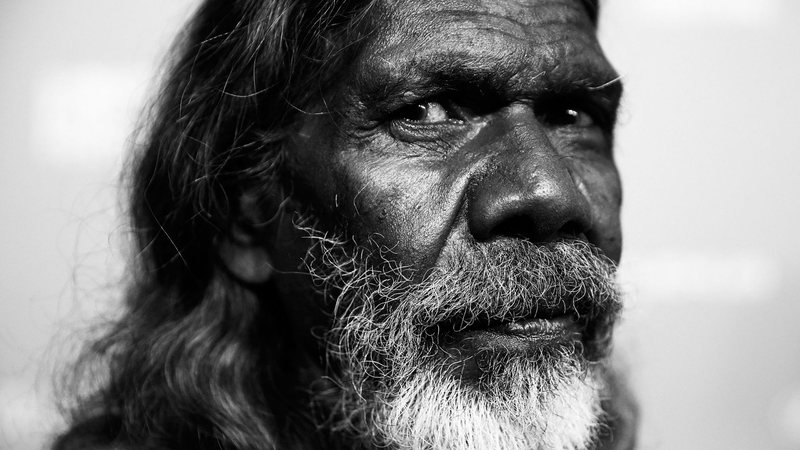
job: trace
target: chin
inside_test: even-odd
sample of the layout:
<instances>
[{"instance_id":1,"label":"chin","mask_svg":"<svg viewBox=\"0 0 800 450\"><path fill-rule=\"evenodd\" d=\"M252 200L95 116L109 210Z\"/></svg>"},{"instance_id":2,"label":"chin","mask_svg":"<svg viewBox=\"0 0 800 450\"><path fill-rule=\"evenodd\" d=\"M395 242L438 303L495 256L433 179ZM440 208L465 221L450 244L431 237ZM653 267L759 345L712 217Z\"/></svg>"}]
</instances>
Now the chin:
<instances>
[{"instance_id":1,"label":"chin","mask_svg":"<svg viewBox=\"0 0 800 450\"><path fill-rule=\"evenodd\" d=\"M360 436L370 440L371 444L390 448L474 450L483 449L589 449L594 447L602 430L603 419L602 400L605 387L603 366L599 363L589 363L567 345L540 349L536 356L495 350L483 350L467 358L477 361L479 375L463 370L461 361L437 357L403 381L382 392L373 392L368 402L365 427Z\"/></svg>"}]
</instances>

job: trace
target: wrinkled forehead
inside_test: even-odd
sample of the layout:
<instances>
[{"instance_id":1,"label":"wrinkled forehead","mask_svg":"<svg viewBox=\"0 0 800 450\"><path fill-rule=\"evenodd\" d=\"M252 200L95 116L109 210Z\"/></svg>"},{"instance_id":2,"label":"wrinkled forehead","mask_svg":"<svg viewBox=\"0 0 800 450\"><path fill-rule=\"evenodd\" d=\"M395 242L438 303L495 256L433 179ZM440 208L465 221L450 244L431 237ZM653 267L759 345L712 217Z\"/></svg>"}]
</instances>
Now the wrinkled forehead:
<instances>
[{"instance_id":1,"label":"wrinkled forehead","mask_svg":"<svg viewBox=\"0 0 800 450\"><path fill-rule=\"evenodd\" d=\"M525 39L529 42L535 41L537 31L543 34L556 28L564 30L578 31L582 34L594 34L597 17L597 0L385 0L378 3L379 17L377 25L377 35L386 40L395 39L399 36L422 43L425 37L442 37L458 30L478 32L497 30L507 34L509 38ZM469 44L469 39L465 39L464 44Z\"/></svg>"},{"instance_id":2,"label":"wrinkled forehead","mask_svg":"<svg viewBox=\"0 0 800 450\"><path fill-rule=\"evenodd\" d=\"M604 56L596 37L596 0L386 0L379 3L371 25L373 30L354 66L362 79L385 80L424 74L443 74L449 72L471 73L478 78L501 78L512 85L514 78L532 79L549 76L591 79L600 85L615 78L616 74Z\"/></svg>"},{"instance_id":3,"label":"wrinkled forehead","mask_svg":"<svg viewBox=\"0 0 800 450\"><path fill-rule=\"evenodd\" d=\"M591 23L596 24L599 6L597 0L440 0L436 1L424 0L379 0L375 6L383 12L390 14L396 19L404 16L421 18L431 14L435 16L440 14L455 13L463 15L466 19L470 13L474 13L486 15L504 15L517 18L524 21L529 13L552 11L559 11L563 13L580 15Z\"/></svg>"}]
</instances>

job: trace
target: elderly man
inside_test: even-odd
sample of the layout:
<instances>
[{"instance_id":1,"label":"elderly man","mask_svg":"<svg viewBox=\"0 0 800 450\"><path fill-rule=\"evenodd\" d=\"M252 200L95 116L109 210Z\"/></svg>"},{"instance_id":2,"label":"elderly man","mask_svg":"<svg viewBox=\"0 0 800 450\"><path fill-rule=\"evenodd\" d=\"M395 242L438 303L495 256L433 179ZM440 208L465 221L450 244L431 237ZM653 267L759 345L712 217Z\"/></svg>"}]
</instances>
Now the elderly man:
<instances>
[{"instance_id":1,"label":"elderly man","mask_svg":"<svg viewBox=\"0 0 800 450\"><path fill-rule=\"evenodd\" d=\"M608 361L612 329L621 307L613 275L622 248L619 215L622 191L612 152L612 136L622 86L596 40L597 4L591 0L330 0L322 3L291 0L205 0L178 43L132 167L130 189L135 248L124 312L87 350L75 371L71 429L58 439L55 448L329 449L378 448L449 449L559 449L632 448L635 409Z\"/></svg>"}]
</instances>

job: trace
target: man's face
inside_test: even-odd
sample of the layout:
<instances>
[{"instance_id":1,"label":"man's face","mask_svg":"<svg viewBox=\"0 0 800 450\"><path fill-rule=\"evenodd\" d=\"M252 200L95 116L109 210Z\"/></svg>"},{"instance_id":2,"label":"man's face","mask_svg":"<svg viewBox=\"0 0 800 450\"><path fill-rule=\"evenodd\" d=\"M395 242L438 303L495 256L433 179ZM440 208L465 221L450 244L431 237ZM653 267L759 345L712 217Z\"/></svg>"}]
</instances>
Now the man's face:
<instances>
[{"instance_id":1,"label":"man's face","mask_svg":"<svg viewBox=\"0 0 800 450\"><path fill-rule=\"evenodd\" d=\"M612 153L612 134L621 88L596 39L591 19L579 0L515 0L449 1L405 0L385 4L373 18L378 25L338 85L309 113L291 143L286 166L292 178L293 198L313 213L316 229L311 234L341 240L341 248L327 248L309 264L323 282L332 282L323 309L334 315L336 344L348 380L373 393L382 429L377 431L407 445L425 443L447 434L440 429L421 437L408 437L431 424L459 419L441 416L463 402L459 414L498 419L497 430L537 427L538 442L522 437L497 442L506 448L555 445L580 449L596 426L603 375L594 367L605 353L609 330L619 305L610 281L621 250L619 215L621 188ZM295 255L307 252L309 240L278 238L276 254ZM287 309L298 317L319 306L316 298L294 299ZM565 430L569 437L543 437L547 428ZM493 441L470 435L477 448ZM444 409L420 404L432 396ZM397 409L417 410L416 417L403 416Z\"/></svg>"}]
</instances>

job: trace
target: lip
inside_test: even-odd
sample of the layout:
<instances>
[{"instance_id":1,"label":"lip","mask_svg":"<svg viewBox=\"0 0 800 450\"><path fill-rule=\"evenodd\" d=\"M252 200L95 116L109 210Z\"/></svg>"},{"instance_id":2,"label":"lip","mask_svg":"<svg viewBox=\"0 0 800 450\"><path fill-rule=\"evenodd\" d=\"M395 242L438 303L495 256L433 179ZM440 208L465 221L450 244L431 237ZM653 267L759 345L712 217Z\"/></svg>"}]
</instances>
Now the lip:
<instances>
[{"instance_id":1,"label":"lip","mask_svg":"<svg viewBox=\"0 0 800 450\"><path fill-rule=\"evenodd\" d=\"M483 328L472 328L453 333L446 346L462 350L496 349L514 353L526 353L547 347L570 345L574 345L582 341L584 329L571 315L549 318L529 318L507 322Z\"/></svg>"},{"instance_id":2,"label":"lip","mask_svg":"<svg viewBox=\"0 0 800 450\"><path fill-rule=\"evenodd\" d=\"M579 340L581 333L581 328L572 317L565 316L546 319L532 318L509 322L499 325L496 329L497 332L527 339L550 339L562 337L577 337Z\"/></svg>"}]
</instances>

